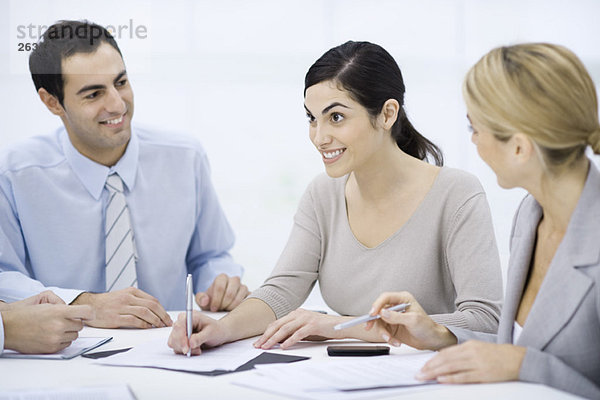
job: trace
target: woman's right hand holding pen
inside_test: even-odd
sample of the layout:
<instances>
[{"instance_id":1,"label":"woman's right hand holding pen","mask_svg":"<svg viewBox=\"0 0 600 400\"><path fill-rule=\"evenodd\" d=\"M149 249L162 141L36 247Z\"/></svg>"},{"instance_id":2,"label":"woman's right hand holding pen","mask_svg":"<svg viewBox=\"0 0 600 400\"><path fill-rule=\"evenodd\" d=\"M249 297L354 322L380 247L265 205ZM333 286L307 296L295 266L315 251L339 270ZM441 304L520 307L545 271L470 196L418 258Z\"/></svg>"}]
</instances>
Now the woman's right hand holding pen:
<instances>
[{"instance_id":1,"label":"woman's right hand holding pen","mask_svg":"<svg viewBox=\"0 0 600 400\"><path fill-rule=\"evenodd\" d=\"M186 322L186 313L179 314L177 319L174 324L168 340L168 346L172 348L176 354L187 354L189 347L192 355L198 355L202 352L201 347L215 347L227 342L227 330L223 322L209 317L197 311L193 311L192 320L193 329L191 337L188 342Z\"/></svg>"},{"instance_id":2,"label":"woman's right hand holding pen","mask_svg":"<svg viewBox=\"0 0 600 400\"><path fill-rule=\"evenodd\" d=\"M457 343L456 337L445 327L436 323L431 319L412 295L407 292L387 292L380 295L373 304L370 314L375 315L380 314L381 318L367 323L366 330L375 329L385 341L392 345L397 346L404 343L417 349L437 350ZM387 310L387 308L402 303L411 303L405 312L396 312Z\"/></svg>"}]
</instances>

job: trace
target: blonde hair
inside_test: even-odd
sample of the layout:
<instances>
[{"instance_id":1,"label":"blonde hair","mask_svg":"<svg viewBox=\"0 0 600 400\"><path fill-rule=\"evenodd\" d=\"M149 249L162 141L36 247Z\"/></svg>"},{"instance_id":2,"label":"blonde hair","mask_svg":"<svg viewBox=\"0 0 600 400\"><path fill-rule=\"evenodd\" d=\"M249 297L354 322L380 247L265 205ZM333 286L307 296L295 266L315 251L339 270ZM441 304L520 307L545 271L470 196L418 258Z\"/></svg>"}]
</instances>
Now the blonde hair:
<instances>
[{"instance_id":1,"label":"blonde hair","mask_svg":"<svg viewBox=\"0 0 600 400\"><path fill-rule=\"evenodd\" d=\"M573 162L583 156L587 145L591 146L595 154L600 154L600 126L598 118L598 103L595 85L584 66L574 53L562 46L544 43L530 43L497 48L484 55L468 72L463 83L463 94L470 118L483 125L500 140L508 140L512 134L519 132L530 136L539 147L547 162L554 166Z\"/></svg>"}]
</instances>

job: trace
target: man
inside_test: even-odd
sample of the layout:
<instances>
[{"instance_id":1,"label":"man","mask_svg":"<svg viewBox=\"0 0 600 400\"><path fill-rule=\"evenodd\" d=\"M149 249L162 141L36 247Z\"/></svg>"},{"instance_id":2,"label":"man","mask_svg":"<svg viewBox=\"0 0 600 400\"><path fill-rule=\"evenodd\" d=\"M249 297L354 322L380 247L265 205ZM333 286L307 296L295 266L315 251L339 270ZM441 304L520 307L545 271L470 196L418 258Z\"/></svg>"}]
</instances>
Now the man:
<instances>
[{"instance_id":1,"label":"man","mask_svg":"<svg viewBox=\"0 0 600 400\"><path fill-rule=\"evenodd\" d=\"M38 95L49 111L61 118L64 126L49 136L36 137L0 152L0 270L12 271L0 290L0 296L7 300L18 300L49 289L69 304L90 304L96 317L87 322L91 327L168 327L172 322L165 309L183 309L185 305L185 277L193 273L197 302L204 310L231 310L248 295L248 288L240 283L241 267L233 262L228 252L234 242L233 233L220 206L210 179L206 154L200 145L191 139L130 128L134 107L133 94L120 50L107 30L91 22L62 21L49 27L29 58L30 70Z\"/></svg>"}]
</instances>

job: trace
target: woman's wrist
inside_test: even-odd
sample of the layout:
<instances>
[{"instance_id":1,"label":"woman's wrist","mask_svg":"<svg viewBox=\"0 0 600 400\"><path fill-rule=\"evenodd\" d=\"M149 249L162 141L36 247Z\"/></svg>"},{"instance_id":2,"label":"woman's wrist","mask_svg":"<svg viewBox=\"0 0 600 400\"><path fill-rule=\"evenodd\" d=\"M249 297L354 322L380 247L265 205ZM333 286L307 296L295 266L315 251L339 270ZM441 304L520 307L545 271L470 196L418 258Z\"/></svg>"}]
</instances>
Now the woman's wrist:
<instances>
[{"instance_id":1,"label":"woman's wrist","mask_svg":"<svg viewBox=\"0 0 600 400\"><path fill-rule=\"evenodd\" d=\"M446 327L440 324L436 324L435 330L436 332L435 337L436 335L435 343L430 348L437 351L441 349L453 345L457 345L458 341L457 337Z\"/></svg>"},{"instance_id":2,"label":"woman's wrist","mask_svg":"<svg viewBox=\"0 0 600 400\"><path fill-rule=\"evenodd\" d=\"M333 324L331 327L331 339L338 339L354 338L351 334L350 329L345 329L335 330L334 327L339 324L346 322L352 319L351 317L335 316L331 316L331 321Z\"/></svg>"},{"instance_id":3,"label":"woman's wrist","mask_svg":"<svg viewBox=\"0 0 600 400\"><path fill-rule=\"evenodd\" d=\"M236 323L235 319L231 318L226 318L229 316L227 315L220 319L216 321L216 325L220 327L218 330L220 334L221 338L223 338L223 344L233 342L240 339L239 337L235 337L236 329L235 330Z\"/></svg>"}]
</instances>

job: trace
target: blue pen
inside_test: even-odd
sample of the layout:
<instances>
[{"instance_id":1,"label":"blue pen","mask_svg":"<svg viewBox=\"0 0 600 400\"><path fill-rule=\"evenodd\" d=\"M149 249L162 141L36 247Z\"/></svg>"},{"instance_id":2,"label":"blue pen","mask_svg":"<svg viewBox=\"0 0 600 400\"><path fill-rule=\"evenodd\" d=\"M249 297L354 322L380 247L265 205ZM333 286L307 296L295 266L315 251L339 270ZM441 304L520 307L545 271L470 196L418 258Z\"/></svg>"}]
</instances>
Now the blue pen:
<instances>
[{"instance_id":1,"label":"blue pen","mask_svg":"<svg viewBox=\"0 0 600 400\"><path fill-rule=\"evenodd\" d=\"M366 315L353 319L347 322L338 324L334 326L334 330L339 330L347 328L363 323L373 320L381 318L380 315L371 316L370 314L366 314ZM403 303L389 308L386 310L404 312L410 305L410 303Z\"/></svg>"},{"instance_id":2,"label":"blue pen","mask_svg":"<svg viewBox=\"0 0 600 400\"><path fill-rule=\"evenodd\" d=\"M191 337L192 331L192 321L193 299L193 287L192 274L187 274L186 285L186 328L187 330L188 344ZM191 346L190 346L187 353L187 357L191 357Z\"/></svg>"}]
</instances>

